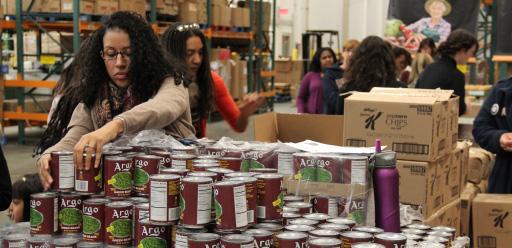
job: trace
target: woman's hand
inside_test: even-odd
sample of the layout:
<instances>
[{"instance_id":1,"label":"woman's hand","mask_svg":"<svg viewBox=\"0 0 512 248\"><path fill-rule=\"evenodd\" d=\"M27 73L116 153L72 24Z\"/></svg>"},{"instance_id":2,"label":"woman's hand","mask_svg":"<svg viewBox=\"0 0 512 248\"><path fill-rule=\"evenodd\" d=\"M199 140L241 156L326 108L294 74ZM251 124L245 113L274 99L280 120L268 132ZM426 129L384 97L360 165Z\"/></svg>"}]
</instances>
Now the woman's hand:
<instances>
[{"instance_id":1,"label":"woman's hand","mask_svg":"<svg viewBox=\"0 0 512 248\"><path fill-rule=\"evenodd\" d=\"M51 154L43 154L36 163L36 164L38 168L38 172L41 182L42 185L45 191L49 189L53 180L50 173L50 168L49 164L51 160Z\"/></svg>"},{"instance_id":2,"label":"woman's hand","mask_svg":"<svg viewBox=\"0 0 512 248\"><path fill-rule=\"evenodd\" d=\"M247 118L255 112L265 101L265 97L260 96L256 93L252 93L245 96L244 97L241 104L239 106L240 112L241 110L241 115L246 117Z\"/></svg>"},{"instance_id":3,"label":"woman's hand","mask_svg":"<svg viewBox=\"0 0 512 248\"><path fill-rule=\"evenodd\" d=\"M502 149L509 152L512 152L512 133L505 133L501 135L500 140L500 144Z\"/></svg>"},{"instance_id":4,"label":"woman's hand","mask_svg":"<svg viewBox=\"0 0 512 248\"><path fill-rule=\"evenodd\" d=\"M101 160L102 150L103 152L103 146L109 142L114 139L121 133L122 133L124 128L123 121L118 119L114 119L99 129L90 133L83 135L74 148L74 162L77 168L82 169L89 170L91 167L91 163L94 163L94 168L98 167ZM94 161L92 158L94 155Z\"/></svg>"}]
</instances>

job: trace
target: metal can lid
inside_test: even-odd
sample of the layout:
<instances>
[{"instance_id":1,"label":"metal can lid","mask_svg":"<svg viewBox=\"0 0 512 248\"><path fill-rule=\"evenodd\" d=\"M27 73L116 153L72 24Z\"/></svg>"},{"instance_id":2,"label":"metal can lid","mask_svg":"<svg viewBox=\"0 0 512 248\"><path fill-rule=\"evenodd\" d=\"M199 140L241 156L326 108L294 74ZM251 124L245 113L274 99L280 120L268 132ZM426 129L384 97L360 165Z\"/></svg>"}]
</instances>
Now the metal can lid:
<instances>
[{"instance_id":1,"label":"metal can lid","mask_svg":"<svg viewBox=\"0 0 512 248\"><path fill-rule=\"evenodd\" d=\"M323 221L328 219L331 217L327 214L321 213L310 213L312 214L307 214L303 216L304 218L312 220L318 220Z\"/></svg>"},{"instance_id":2,"label":"metal can lid","mask_svg":"<svg viewBox=\"0 0 512 248\"><path fill-rule=\"evenodd\" d=\"M277 169L273 168L252 168L248 171L253 172L270 173L270 172L275 173L277 173Z\"/></svg>"},{"instance_id":3,"label":"metal can lid","mask_svg":"<svg viewBox=\"0 0 512 248\"><path fill-rule=\"evenodd\" d=\"M215 159L197 159L193 160L193 162L194 165L199 164L219 164L219 161Z\"/></svg>"},{"instance_id":4,"label":"metal can lid","mask_svg":"<svg viewBox=\"0 0 512 248\"><path fill-rule=\"evenodd\" d=\"M164 181L179 180L181 177L179 175L169 174L155 174L150 176L150 180L166 180Z\"/></svg>"},{"instance_id":5,"label":"metal can lid","mask_svg":"<svg viewBox=\"0 0 512 248\"><path fill-rule=\"evenodd\" d=\"M272 234L272 232L268 230L262 229L249 229L244 232L244 234L249 235L255 237L260 237L271 236Z\"/></svg>"},{"instance_id":6,"label":"metal can lid","mask_svg":"<svg viewBox=\"0 0 512 248\"><path fill-rule=\"evenodd\" d=\"M294 212L285 212L283 209L283 215L282 213L283 218L288 219L295 218L299 218L302 216L298 213Z\"/></svg>"},{"instance_id":7,"label":"metal can lid","mask_svg":"<svg viewBox=\"0 0 512 248\"><path fill-rule=\"evenodd\" d=\"M375 238L383 240L400 241L406 241L407 239L407 237L403 235L397 233L385 232L383 233L382 233L375 235Z\"/></svg>"},{"instance_id":8,"label":"metal can lid","mask_svg":"<svg viewBox=\"0 0 512 248\"><path fill-rule=\"evenodd\" d=\"M255 225L256 230L257 229L261 229L268 230L272 232L274 232L281 231L283 228L283 226L278 224L272 223L259 223Z\"/></svg>"},{"instance_id":9,"label":"metal can lid","mask_svg":"<svg viewBox=\"0 0 512 248\"><path fill-rule=\"evenodd\" d=\"M231 180L229 181L220 181L213 184L214 187L233 186L240 185L244 185L244 183L243 181L239 181Z\"/></svg>"},{"instance_id":10,"label":"metal can lid","mask_svg":"<svg viewBox=\"0 0 512 248\"><path fill-rule=\"evenodd\" d=\"M188 160L195 159L196 157L196 155L184 153L173 153L171 156L172 159L181 160Z\"/></svg>"},{"instance_id":11,"label":"metal can lid","mask_svg":"<svg viewBox=\"0 0 512 248\"><path fill-rule=\"evenodd\" d=\"M131 162L131 159L126 156L110 156L105 158L106 161L122 161L126 162L127 161Z\"/></svg>"},{"instance_id":12,"label":"metal can lid","mask_svg":"<svg viewBox=\"0 0 512 248\"><path fill-rule=\"evenodd\" d=\"M374 234L383 233L384 231L383 229L375 227L364 226L361 226L353 228L354 231L358 231L363 232Z\"/></svg>"},{"instance_id":13,"label":"metal can lid","mask_svg":"<svg viewBox=\"0 0 512 248\"><path fill-rule=\"evenodd\" d=\"M103 243L95 242L80 242L79 244L78 242L78 247L81 248L102 248L104 247Z\"/></svg>"},{"instance_id":14,"label":"metal can lid","mask_svg":"<svg viewBox=\"0 0 512 248\"><path fill-rule=\"evenodd\" d=\"M239 234L230 234L222 237L221 239L223 242L232 243L236 243L240 244L253 242L254 240L254 238L252 236Z\"/></svg>"},{"instance_id":15,"label":"metal can lid","mask_svg":"<svg viewBox=\"0 0 512 248\"><path fill-rule=\"evenodd\" d=\"M307 234L302 232L287 231L276 235L277 240L278 239L287 240L291 240L304 239L308 237L308 235Z\"/></svg>"},{"instance_id":16,"label":"metal can lid","mask_svg":"<svg viewBox=\"0 0 512 248\"><path fill-rule=\"evenodd\" d=\"M300 224L292 224L290 225L286 225L285 228L286 230L293 231L304 232L308 232L315 229L315 228L309 225Z\"/></svg>"},{"instance_id":17,"label":"metal can lid","mask_svg":"<svg viewBox=\"0 0 512 248\"><path fill-rule=\"evenodd\" d=\"M342 231L349 230L350 228L349 226L341 224L329 223L326 223L318 225L318 228L330 230Z\"/></svg>"},{"instance_id":18,"label":"metal can lid","mask_svg":"<svg viewBox=\"0 0 512 248\"><path fill-rule=\"evenodd\" d=\"M106 198L91 198L83 201L84 204L99 205L100 205L106 204L112 201Z\"/></svg>"},{"instance_id":19,"label":"metal can lid","mask_svg":"<svg viewBox=\"0 0 512 248\"><path fill-rule=\"evenodd\" d=\"M451 227L445 226L436 226L438 227L433 227L432 230L435 231L440 231L452 233L456 232L456 229Z\"/></svg>"},{"instance_id":20,"label":"metal can lid","mask_svg":"<svg viewBox=\"0 0 512 248\"><path fill-rule=\"evenodd\" d=\"M285 206L283 208L283 213L297 213L300 211L298 210L300 209L291 207Z\"/></svg>"},{"instance_id":21,"label":"metal can lid","mask_svg":"<svg viewBox=\"0 0 512 248\"><path fill-rule=\"evenodd\" d=\"M228 161L240 161L244 160L240 157L222 157L220 158L219 159L219 160Z\"/></svg>"},{"instance_id":22,"label":"metal can lid","mask_svg":"<svg viewBox=\"0 0 512 248\"><path fill-rule=\"evenodd\" d=\"M286 203L285 206L293 208L301 209L302 208L311 208L314 206L310 203L304 202L288 202L290 203Z\"/></svg>"},{"instance_id":23,"label":"metal can lid","mask_svg":"<svg viewBox=\"0 0 512 248\"><path fill-rule=\"evenodd\" d=\"M140 154L136 156L135 155L135 159L152 160L161 160L162 157L154 155L148 154Z\"/></svg>"},{"instance_id":24,"label":"metal can lid","mask_svg":"<svg viewBox=\"0 0 512 248\"><path fill-rule=\"evenodd\" d=\"M227 177L225 174L225 179L223 180L227 180L242 181L246 183L253 183L257 182L257 179L253 177Z\"/></svg>"},{"instance_id":25,"label":"metal can lid","mask_svg":"<svg viewBox=\"0 0 512 248\"><path fill-rule=\"evenodd\" d=\"M128 201L114 201L106 204L106 207L112 208L116 208L129 207L133 206L133 203L132 203Z\"/></svg>"},{"instance_id":26,"label":"metal can lid","mask_svg":"<svg viewBox=\"0 0 512 248\"><path fill-rule=\"evenodd\" d=\"M423 237L419 235L408 233L402 233L400 234L404 236L408 239L406 240L413 240L417 241L422 239Z\"/></svg>"},{"instance_id":27,"label":"metal can lid","mask_svg":"<svg viewBox=\"0 0 512 248\"><path fill-rule=\"evenodd\" d=\"M352 248L385 248L385 246L380 244L373 243L367 242L363 243L352 244Z\"/></svg>"},{"instance_id":28,"label":"metal can lid","mask_svg":"<svg viewBox=\"0 0 512 248\"><path fill-rule=\"evenodd\" d=\"M4 240L10 241L27 240L30 236L29 234L21 233L12 233L14 234L10 234L4 237Z\"/></svg>"},{"instance_id":29,"label":"metal can lid","mask_svg":"<svg viewBox=\"0 0 512 248\"><path fill-rule=\"evenodd\" d=\"M416 223L408 225L405 227L409 228L421 230L427 230L431 229L431 226L424 224L419 223Z\"/></svg>"},{"instance_id":30,"label":"metal can lid","mask_svg":"<svg viewBox=\"0 0 512 248\"><path fill-rule=\"evenodd\" d=\"M355 221L345 218L337 217L339 218L336 218L328 219L327 222L337 224L341 224L351 226L355 225L356 223Z\"/></svg>"},{"instance_id":31,"label":"metal can lid","mask_svg":"<svg viewBox=\"0 0 512 248\"><path fill-rule=\"evenodd\" d=\"M311 245L322 246L338 246L338 248L341 244L341 240L340 239L332 238L317 238L315 239L311 239L307 242Z\"/></svg>"},{"instance_id":32,"label":"metal can lid","mask_svg":"<svg viewBox=\"0 0 512 248\"><path fill-rule=\"evenodd\" d=\"M229 178L236 177L253 177L254 175L253 173L247 172L233 172L235 173L231 173L224 175Z\"/></svg>"},{"instance_id":33,"label":"metal can lid","mask_svg":"<svg viewBox=\"0 0 512 248\"><path fill-rule=\"evenodd\" d=\"M425 241L429 241L439 243L445 244L449 242L449 239L443 238L444 237L434 236L427 236L422 239Z\"/></svg>"},{"instance_id":34,"label":"metal can lid","mask_svg":"<svg viewBox=\"0 0 512 248\"><path fill-rule=\"evenodd\" d=\"M160 171L166 173L185 173L189 172L189 170L185 168L161 168Z\"/></svg>"},{"instance_id":35,"label":"metal can lid","mask_svg":"<svg viewBox=\"0 0 512 248\"><path fill-rule=\"evenodd\" d=\"M227 174L234 172L233 170L225 168L218 167L214 167L212 168L208 168L207 171L216 173Z\"/></svg>"},{"instance_id":36,"label":"metal can lid","mask_svg":"<svg viewBox=\"0 0 512 248\"><path fill-rule=\"evenodd\" d=\"M287 195L283 197L283 199L285 202L288 201L295 201L304 202L304 197L302 196L291 195Z\"/></svg>"},{"instance_id":37,"label":"metal can lid","mask_svg":"<svg viewBox=\"0 0 512 248\"><path fill-rule=\"evenodd\" d=\"M188 240L191 241L203 241L207 242L210 241L220 240L220 235L213 233L198 233L200 234L195 234L188 236Z\"/></svg>"},{"instance_id":38,"label":"metal can lid","mask_svg":"<svg viewBox=\"0 0 512 248\"><path fill-rule=\"evenodd\" d=\"M219 174L213 172L205 171L196 171L194 172L190 172L188 175L188 176L193 177L215 177Z\"/></svg>"},{"instance_id":39,"label":"metal can lid","mask_svg":"<svg viewBox=\"0 0 512 248\"><path fill-rule=\"evenodd\" d=\"M79 239L73 238L58 238L53 240L53 245L58 246L69 246L75 244L77 244L79 241Z\"/></svg>"},{"instance_id":40,"label":"metal can lid","mask_svg":"<svg viewBox=\"0 0 512 248\"><path fill-rule=\"evenodd\" d=\"M126 151L131 150L134 148L131 146L112 146L112 149L115 150Z\"/></svg>"},{"instance_id":41,"label":"metal can lid","mask_svg":"<svg viewBox=\"0 0 512 248\"><path fill-rule=\"evenodd\" d=\"M149 201L149 199L145 197L131 197L127 199L127 200L131 202L135 205L137 205L141 203L148 203Z\"/></svg>"},{"instance_id":42,"label":"metal can lid","mask_svg":"<svg viewBox=\"0 0 512 248\"><path fill-rule=\"evenodd\" d=\"M200 183L212 183L213 180L209 177L199 176L193 176L189 174L189 176L182 179L182 182Z\"/></svg>"},{"instance_id":43,"label":"metal can lid","mask_svg":"<svg viewBox=\"0 0 512 248\"><path fill-rule=\"evenodd\" d=\"M53 192L43 192L39 193L36 193L31 195L31 198L53 198L58 196L58 194Z\"/></svg>"},{"instance_id":44,"label":"metal can lid","mask_svg":"<svg viewBox=\"0 0 512 248\"><path fill-rule=\"evenodd\" d=\"M342 233L341 232L341 236L349 238L354 238L371 239L372 237L372 235L370 233L357 231L350 231Z\"/></svg>"},{"instance_id":45,"label":"metal can lid","mask_svg":"<svg viewBox=\"0 0 512 248\"><path fill-rule=\"evenodd\" d=\"M207 155L201 155L197 156L197 159L200 160L206 159L213 160L217 160L221 157L220 156L211 154Z\"/></svg>"},{"instance_id":46,"label":"metal can lid","mask_svg":"<svg viewBox=\"0 0 512 248\"><path fill-rule=\"evenodd\" d=\"M144 202L146 203L140 203L135 205L135 208L143 210L149 210L150 205L149 202Z\"/></svg>"},{"instance_id":47,"label":"metal can lid","mask_svg":"<svg viewBox=\"0 0 512 248\"><path fill-rule=\"evenodd\" d=\"M12 227L15 229L29 229L31 226L29 221L25 221L27 222L21 222L15 223Z\"/></svg>"},{"instance_id":48,"label":"metal can lid","mask_svg":"<svg viewBox=\"0 0 512 248\"><path fill-rule=\"evenodd\" d=\"M401 230L402 233L406 233L418 235L422 236L427 233L426 232L422 230L409 228L406 228Z\"/></svg>"},{"instance_id":49,"label":"metal can lid","mask_svg":"<svg viewBox=\"0 0 512 248\"><path fill-rule=\"evenodd\" d=\"M317 229L309 231L309 234L313 236L321 237L332 236L338 236L340 233L334 230L324 229Z\"/></svg>"},{"instance_id":50,"label":"metal can lid","mask_svg":"<svg viewBox=\"0 0 512 248\"><path fill-rule=\"evenodd\" d=\"M32 236L27 238L27 242L31 243L36 242L48 242L52 240L52 236L50 235L35 235L37 236Z\"/></svg>"},{"instance_id":51,"label":"metal can lid","mask_svg":"<svg viewBox=\"0 0 512 248\"><path fill-rule=\"evenodd\" d=\"M276 150L277 153L287 153L291 154L296 153L301 151L301 150L290 147L281 147Z\"/></svg>"},{"instance_id":52,"label":"metal can lid","mask_svg":"<svg viewBox=\"0 0 512 248\"><path fill-rule=\"evenodd\" d=\"M256 178L261 179L283 179L283 176L279 174L273 173L268 173L266 174L260 174L256 175Z\"/></svg>"},{"instance_id":53,"label":"metal can lid","mask_svg":"<svg viewBox=\"0 0 512 248\"><path fill-rule=\"evenodd\" d=\"M148 218L144 218L140 220L139 219L139 223L145 225L149 225L163 227L171 227L172 225L172 223L170 222L156 222L152 221Z\"/></svg>"},{"instance_id":54,"label":"metal can lid","mask_svg":"<svg viewBox=\"0 0 512 248\"><path fill-rule=\"evenodd\" d=\"M429 241L422 241L424 242L419 242L416 247L421 248L445 248L445 245L437 242Z\"/></svg>"},{"instance_id":55,"label":"metal can lid","mask_svg":"<svg viewBox=\"0 0 512 248\"><path fill-rule=\"evenodd\" d=\"M163 150L154 150L150 152L152 153L151 154L158 156L163 156L168 157L172 155L173 154L169 151Z\"/></svg>"},{"instance_id":56,"label":"metal can lid","mask_svg":"<svg viewBox=\"0 0 512 248\"><path fill-rule=\"evenodd\" d=\"M50 153L53 155L53 154L58 155L73 155L73 152L69 151L55 151Z\"/></svg>"},{"instance_id":57,"label":"metal can lid","mask_svg":"<svg viewBox=\"0 0 512 248\"><path fill-rule=\"evenodd\" d=\"M172 147L172 150L181 151L187 151L194 150L198 149L194 146L183 146L179 147Z\"/></svg>"},{"instance_id":58,"label":"metal can lid","mask_svg":"<svg viewBox=\"0 0 512 248\"><path fill-rule=\"evenodd\" d=\"M298 218L296 219L291 220L288 222L292 225L304 225L313 226L318 224L319 222L320 221L310 219L302 218Z\"/></svg>"},{"instance_id":59,"label":"metal can lid","mask_svg":"<svg viewBox=\"0 0 512 248\"><path fill-rule=\"evenodd\" d=\"M448 232L442 231L431 231L426 233L428 234L426 235L431 236L435 236L447 238L451 239L452 236L453 238L453 234Z\"/></svg>"},{"instance_id":60,"label":"metal can lid","mask_svg":"<svg viewBox=\"0 0 512 248\"><path fill-rule=\"evenodd\" d=\"M122 154L122 152L118 150L105 150L102 152L102 156L106 157L107 156L114 156Z\"/></svg>"}]
</instances>

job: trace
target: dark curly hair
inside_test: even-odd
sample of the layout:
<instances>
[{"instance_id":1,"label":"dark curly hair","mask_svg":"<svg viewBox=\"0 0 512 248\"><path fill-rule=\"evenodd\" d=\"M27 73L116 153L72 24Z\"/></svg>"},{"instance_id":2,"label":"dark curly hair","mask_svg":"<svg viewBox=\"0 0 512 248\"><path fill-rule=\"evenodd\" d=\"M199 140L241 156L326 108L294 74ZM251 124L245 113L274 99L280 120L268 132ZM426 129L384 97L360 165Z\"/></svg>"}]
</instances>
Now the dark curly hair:
<instances>
[{"instance_id":1,"label":"dark curly hair","mask_svg":"<svg viewBox=\"0 0 512 248\"><path fill-rule=\"evenodd\" d=\"M346 88L356 91L367 92L371 90L371 88L378 86L385 86L396 81L396 77L394 57L391 46L382 39L376 36L369 36L363 40L354 52L349 62L349 66L345 74Z\"/></svg>"},{"instance_id":2,"label":"dark curly hair","mask_svg":"<svg viewBox=\"0 0 512 248\"><path fill-rule=\"evenodd\" d=\"M43 187L40 181L39 175L36 173L34 174L28 174L24 175L21 179L15 182L12 186L12 199L20 199L24 201L24 206L22 222L30 221L30 195L38 193L43 192Z\"/></svg>"},{"instance_id":3,"label":"dark curly hair","mask_svg":"<svg viewBox=\"0 0 512 248\"><path fill-rule=\"evenodd\" d=\"M196 79L200 92L198 111L201 118L206 117L213 109L215 96L214 91L213 80L211 74L209 55L205 36L201 30L193 24L175 23L166 30L161 39L162 45L166 52L171 56L176 58L181 61L181 63L186 64L187 56L187 40L192 37L198 37L201 41L203 45L202 54L203 59L197 72Z\"/></svg>"},{"instance_id":4,"label":"dark curly hair","mask_svg":"<svg viewBox=\"0 0 512 248\"><path fill-rule=\"evenodd\" d=\"M333 64L337 63L337 57L335 53L331 48L327 47L322 47L317 50L312 58L310 65L309 70L313 72L320 72L322 71L321 64L321 56L324 51L326 51L330 52L333 58Z\"/></svg>"},{"instance_id":5,"label":"dark curly hair","mask_svg":"<svg viewBox=\"0 0 512 248\"><path fill-rule=\"evenodd\" d=\"M401 56L405 56L405 62L407 66L411 65L412 63L412 57L410 53L405 49L401 47L395 46L392 48L393 54L395 59L399 58Z\"/></svg>"},{"instance_id":6,"label":"dark curly hair","mask_svg":"<svg viewBox=\"0 0 512 248\"><path fill-rule=\"evenodd\" d=\"M424 38L420 43L417 51L418 53L422 52L422 49L426 47L428 47L431 49L432 53L433 54L428 54L432 57L433 57L437 54L435 41L431 38Z\"/></svg>"},{"instance_id":7,"label":"dark curly hair","mask_svg":"<svg viewBox=\"0 0 512 248\"><path fill-rule=\"evenodd\" d=\"M474 50L476 51L480 48L477 40L473 34L465 30L461 29L454 30L456 31L451 32L446 41L440 44L439 48L438 48L437 52L443 56L454 56L457 52L470 50L473 47L477 48Z\"/></svg>"}]
</instances>

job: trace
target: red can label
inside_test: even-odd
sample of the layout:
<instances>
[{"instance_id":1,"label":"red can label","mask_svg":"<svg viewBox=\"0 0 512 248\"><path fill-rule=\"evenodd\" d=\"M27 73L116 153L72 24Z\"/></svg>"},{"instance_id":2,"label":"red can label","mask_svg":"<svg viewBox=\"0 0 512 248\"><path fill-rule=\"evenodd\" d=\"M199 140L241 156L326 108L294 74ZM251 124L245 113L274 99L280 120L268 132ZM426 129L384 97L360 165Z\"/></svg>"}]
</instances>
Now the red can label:
<instances>
[{"instance_id":1,"label":"red can label","mask_svg":"<svg viewBox=\"0 0 512 248\"><path fill-rule=\"evenodd\" d=\"M282 209L284 204L282 188L282 176L277 174L264 174L257 176L257 190L258 198L257 215L258 219L269 221L277 221L282 219Z\"/></svg>"},{"instance_id":2,"label":"red can label","mask_svg":"<svg viewBox=\"0 0 512 248\"><path fill-rule=\"evenodd\" d=\"M132 169L133 163L131 159L124 157L109 157L105 159L105 176L106 180L105 185L105 195L109 197L128 197L131 195L132 187Z\"/></svg>"},{"instance_id":3,"label":"red can label","mask_svg":"<svg viewBox=\"0 0 512 248\"><path fill-rule=\"evenodd\" d=\"M168 175L162 174L160 175L155 175L151 176L150 183L150 220L154 221L163 222L170 222L179 220L180 211L179 206L179 193L180 177L177 175Z\"/></svg>"},{"instance_id":4,"label":"red can label","mask_svg":"<svg viewBox=\"0 0 512 248\"><path fill-rule=\"evenodd\" d=\"M53 193L39 193L31 195L30 206L30 226L31 234L35 235L42 234L55 234L58 230L58 198L57 194Z\"/></svg>"},{"instance_id":5,"label":"red can label","mask_svg":"<svg viewBox=\"0 0 512 248\"><path fill-rule=\"evenodd\" d=\"M61 194L59 202L59 216L58 214L59 221L59 225L60 229L64 234L75 233L82 233L82 208L83 210L82 200L83 196L75 193L71 193L69 194Z\"/></svg>"},{"instance_id":6,"label":"red can label","mask_svg":"<svg viewBox=\"0 0 512 248\"><path fill-rule=\"evenodd\" d=\"M106 204L105 211L105 227L107 237L106 241L107 245L127 245L131 244L132 240L132 231L133 227L132 225L133 207L131 203L123 201L119 201Z\"/></svg>"},{"instance_id":7,"label":"red can label","mask_svg":"<svg viewBox=\"0 0 512 248\"><path fill-rule=\"evenodd\" d=\"M95 168L93 167L88 170L82 169L75 169L75 191L79 192L90 193L96 193L100 192L102 188L103 182L102 167Z\"/></svg>"},{"instance_id":8,"label":"red can label","mask_svg":"<svg viewBox=\"0 0 512 248\"><path fill-rule=\"evenodd\" d=\"M102 198L94 198L83 201L83 240L91 242L105 242L105 221L104 223L105 215L105 205L109 200Z\"/></svg>"},{"instance_id":9,"label":"red can label","mask_svg":"<svg viewBox=\"0 0 512 248\"><path fill-rule=\"evenodd\" d=\"M51 155L50 168L51 175L53 179L52 189L57 190L72 190L74 187L74 171L73 152L52 152Z\"/></svg>"},{"instance_id":10,"label":"red can label","mask_svg":"<svg viewBox=\"0 0 512 248\"><path fill-rule=\"evenodd\" d=\"M190 235L188 238L188 248L221 248L220 239L220 235L211 233L205 233L203 234L198 234Z\"/></svg>"},{"instance_id":11,"label":"red can label","mask_svg":"<svg viewBox=\"0 0 512 248\"><path fill-rule=\"evenodd\" d=\"M224 248L254 248L254 238L250 236L246 235L234 234L229 234L231 235L226 235L221 238L221 247Z\"/></svg>"},{"instance_id":12,"label":"red can label","mask_svg":"<svg viewBox=\"0 0 512 248\"><path fill-rule=\"evenodd\" d=\"M339 198L322 196L315 196L312 200L314 212L327 214L331 217L334 218L340 216L341 212L342 214L344 210L344 205L339 203L341 203Z\"/></svg>"},{"instance_id":13,"label":"red can label","mask_svg":"<svg viewBox=\"0 0 512 248\"><path fill-rule=\"evenodd\" d=\"M150 191L149 186L150 176L158 173L161 160L161 158L157 156L151 155L144 155L140 156L136 156L134 159L135 168L134 173L134 191L139 195L149 195Z\"/></svg>"},{"instance_id":14,"label":"red can label","mask_svg":"<svg viewBox=\"0 0 512 248\"><path fill-rule=\"evenodd\" d=\"M158 224L150 222L147 218L138 224L137 229L135 235L135 247L157 247L162 248L171 247L171 230L172 226L170 225Z\"/></svg>"},{"instance_id":15,"label":"red can label","mask_svg":"<svg viewBox=\"0 0 512 248\"><path fill-rule=\"evenodd\" d=\"M212 194L212 179L207 177L189 177L183 179L180 188L180 206L181 212L180 219L183 226L194 228L200 227L210 222L211 218Z\"/></svg>"},{"instance_id":16,"label":"red can label","mask_svg":"<svg viewBox=\"0 0 512 248\"><path fill-rule=\"evenodd\" d=\"M283 232L283 233L276 235L276 239L275 246L277 248L308 248L307 239L308 238L307 234L299 232Z\"/></svg>"},{"instance_id":17,"label":"red can label","mask_svg":"<svg viewBox=\"0 0 512 248\"><path fill-rule=\"evenodd\" d=\"M213 185L214 192L216 224L218 229L227 230L235 230L248 226L247 213L246 191L244 182L230 181L225 181L223 182L219 182Z\"/></svg>"},{"instance_id":18,"label":"red can label","mask_svg":"<svg viewBox=\"0 0 512 248\"><path fill-rule=\"evenodd\" d=\"M161 157L161 165L167 168L170 168L172 165L172 161L171 157L172 153L167 151L152 151L151 154L157 156Z\"/></svg>"}]
</instances>

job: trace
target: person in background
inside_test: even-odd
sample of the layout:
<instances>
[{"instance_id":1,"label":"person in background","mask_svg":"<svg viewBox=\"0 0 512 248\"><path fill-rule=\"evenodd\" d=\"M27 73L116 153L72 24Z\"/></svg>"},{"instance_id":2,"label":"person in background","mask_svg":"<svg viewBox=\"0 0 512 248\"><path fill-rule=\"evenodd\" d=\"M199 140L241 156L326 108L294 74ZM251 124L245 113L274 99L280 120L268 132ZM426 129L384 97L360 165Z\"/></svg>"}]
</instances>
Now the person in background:
<instances>
[{"instance_id":1,"label":"person in background","mask_svg":"<svg viewBox=\"0 0 512 248\"><path fill-rule=\"evenodd\" d=\"M324 46L316 51L311 61L309 69L310 70L304 77L301 83L297 98L297 109L298 113L320 114L323 113L324 104L323 103L323 94L322 79L324 75L324 71L328 68L332 67L334 63L337 63L337 59L333 49Z\"/></svg>"},{"instance_id":2,"label":"person in background","mask_svg":"<svg viewBox=\"0 0 512 248\"><path fill-rule=\"evenodd\" d=\"M408 84L409 89L410 88L414 88L416 87L416 83L419 77L419 76L423 71L429 64L433 63L433 60L431 56L427 53L417 53L414 59L413 60L411 67L411 72Z\"/></svg>"},{"instance_id":3,"label":"person in background","mask_svg":"<svg viewBox=\"0 0 512 248\"><path fill-rule=\"evenodd\" d=\"M430 55L430 57L434 58L436 55L436 45L433 39L429 38L424 38L420 43L417 53L426 53Z\"/></svg>"},{"instance_id":4,"label":"person in background","mask_svg":"<svg viewBox=\"0 0 512 248\"><path fill-rule=\"evenodd\" d=\"M328 114L330 115L335 114L336 103L341 85L341 79L343 76L344 71L348 68L349 61L352 56L353 52L357 47L359 45L359 41L352 39L353 40L348 40L343 44L341 61L333 66L325 70L324 75L322 79L324 110L323 114Z\"/></svg>"},{"instance_id":5,"label":"person in background","mask_svg":"<svg viewBox=\"0 0 512 248\"><path fill-rule=\"evenodd\" d=\"M340 94L337 100L335 114L344 114L344 99L349 95L344 93L348 93L352 91L364 92L368 92L374 87L407 87L406 85L396 80L396 71L394 57L391 45L383 40L382 38L375 36L369 36L363 40L354 52L349 62L348 68L344 75Z\"/></svg>"},{"instance_id":6,"label":"person in background","mask_svg":"<svg viewBox=\"0 0 512 248\"><path fill-rule=\"evenodd\" d=\"M4 149L0 148L0 174L1 178L0 183L0 211L6 210L9 206L11 202L12 196L12 191L11 180L7 162L4 155L3 150Z\"/></svg>"},{"instance_id":7,"label":"person in background","mask_svg":"<svg viewBox=\"0 0 512 248\"><path fill-rule=\"evenodd\" d=\"M190 110L187 86L189 82L185 66L169 60L164 54L153 30L143 17L131 12L116 12L110 16L104 24L89 37L90 41L80 48L82 56L75 58L78 79L76 91L81 102L74 110L65 136L55 145L45 150L36 162L43 187L47 190L53 181L50 175L49 163L52 151L73 151L76 168L89 170L92 165L98 167L104 145L123 134L133 134L146 129L164 129L166 133L176 138L190 137L194 135L194 129L191 122Z\"/></svg>"},{"instance_id":8,"label":"person in background","mask_svg":"<svg viewBox=\"0 0 512 248\"><path fill-rule=\"evenodd\" d=\"M12 201L10 205L8 214L11 219L12 223L25 222L30 220L30 195L38 193L43 192L43 187L40 180L38 174L28 174L23 176L20 180L16 181L12 186L12 191L13 197Z\"/></svg>"},{"instance_id":9,"label":"person in background","mask_svg":"<svg viewBox=\"0 0 512 248\"><path fill-rule=\"evenodd\" d=\"M404 48L395 46L393 49L394 58L396 71L397 80L405 84L405 83L409 81L410 72L405 69L412 64L412 58L410 53L405 49Z\"/></svg>"},{"instance_id":10,"label":"person in background","mask_svg":"<svg viewBox=\"0 0 512 248\"><path fill-rule=\"evenodd\" d=\"M210 69L209 53L206 44L206 38L197 24L188 24L176 23L168 28L165 32L161 41L166 53L176 58L186 65L193 78L192 82L189 87L190 107L192 111L192 121L196 131L196 138L206 137L206 121L211 111L216 108L233 129L238 132L244 132L248 124L248 118L265 102L265 98L260 96L256 93L246 95L238 106L234 101L221 77Z\"/></svg>"},{"instance_id":11,"label":"person in background","mask_svg":"<svg viewBox=\"0 0 512 248\"><path fill-rule=\"evenodd\" d=\"M429 17L422 18L406 27L416 33L413 38L419 43L425 38L429 38L433 39L436 43L445 42L450 33L451 29L451 24L444 19L443 17L448 15L451 11L451 4L446 0L427 0L424 5L426 12L431 16Z\"/></svg>"},{"instance_id":12,"label":"person in background","mask_svg":"<svg viewBox=\"0 0 512 248\"><path fill-rule=\"evenodd\" d=\"M466 64L469 58L473 57L478 49L478 42L474 35L462 29L453 31L446 41L439 46L438 51L440 58L425 68L425 70L421 73L415 88L434 89L439 88L449 90L453 90L455 94L460 97L459 106L459 115L466 113L465 94L465 78L463 73L457 69L457 64L461 65Z\"/></svg>"}]
</instances>

